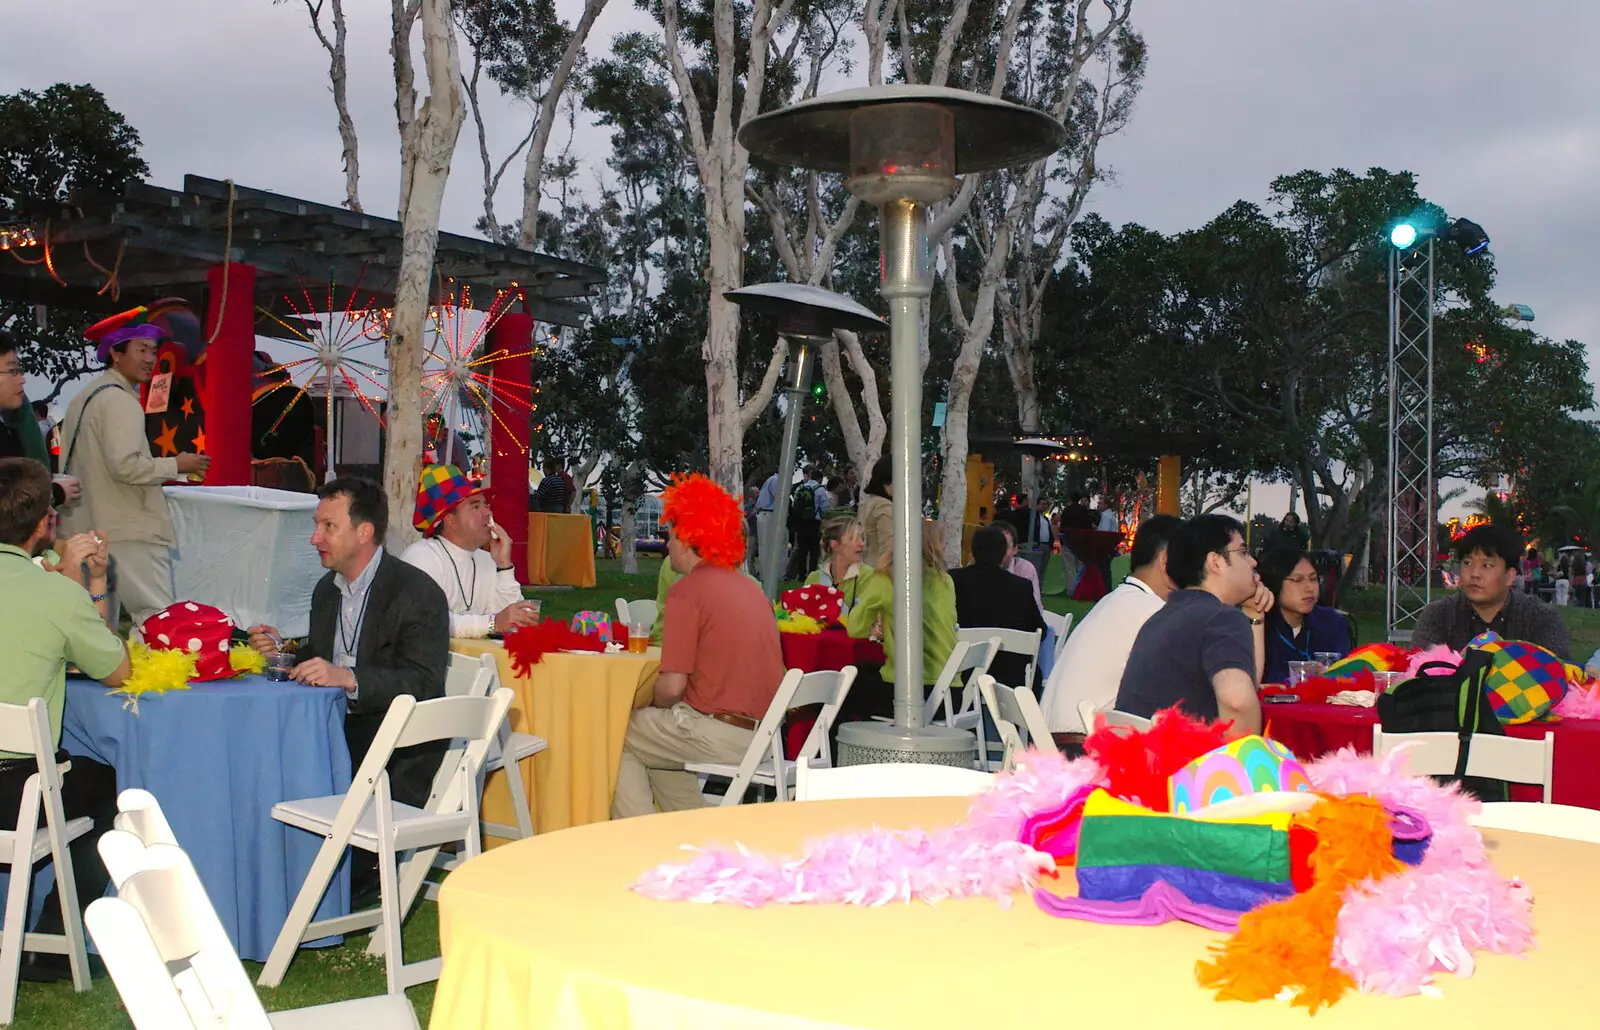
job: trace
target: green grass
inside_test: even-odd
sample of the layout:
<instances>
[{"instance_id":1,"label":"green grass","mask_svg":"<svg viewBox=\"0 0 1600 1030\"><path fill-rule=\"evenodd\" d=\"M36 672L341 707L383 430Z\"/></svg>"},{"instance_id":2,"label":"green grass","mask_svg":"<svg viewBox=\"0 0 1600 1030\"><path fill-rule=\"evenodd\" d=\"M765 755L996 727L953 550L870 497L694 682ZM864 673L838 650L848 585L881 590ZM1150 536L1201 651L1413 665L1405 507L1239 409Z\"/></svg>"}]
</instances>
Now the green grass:
<instances>
[{"instance_id":1,"label":"green grass","mask_svg":"<svg viewBox=\"0 0 1600 1030\"><path fill-rule=\"evenodd\" d=\"M383 963L364 954L369 937L359 934L337 948L303 950L296 956L280 988L259 990L268 1010L295 1008L384 992ZM20 988L14 1025L45 1030L120 1030L131 1026L109 979L96 979L89 993L76 996L68 983L45 985L23 983ZM639 575L623 575L618 561L597 561L597 586L589 589L530 589L527 596L540 598L545 616L564 619L581 610L613 611L616 597L632 599L654 597L659 558L641 557ZM1383 590L1370 588L1345 592L1344 607L1356 618L1359 638L1363 644L1381 639L1383 632ZM438 954L436 905L424 901L414 910L404 929L407 960L418 960ZM1569 608L1562 610L1573 635L1573 657L1581 662L1600 647L1600 610ZM430 982L407 990L422 1025L427 1026L435 989ZM1081 617L1093 606L1057 595L1044 598L1048 609ZM259 974L259 964L245 963L252 978ZM1115 568L1114 579L1120 580L1123 569Z\"/></svg>"}]
</instances>

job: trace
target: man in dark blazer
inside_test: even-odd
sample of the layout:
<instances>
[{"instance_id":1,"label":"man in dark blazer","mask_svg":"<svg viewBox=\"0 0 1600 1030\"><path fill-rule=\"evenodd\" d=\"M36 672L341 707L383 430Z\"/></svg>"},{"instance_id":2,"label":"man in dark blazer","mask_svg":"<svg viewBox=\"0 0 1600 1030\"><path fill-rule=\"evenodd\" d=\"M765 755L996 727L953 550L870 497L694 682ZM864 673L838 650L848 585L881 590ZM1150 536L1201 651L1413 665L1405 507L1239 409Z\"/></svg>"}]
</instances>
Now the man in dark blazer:
<instances>
[{"instance_id":1,"label":"man in dark blazer","mask_svg":"<svg viewBox=\"0 0 1600 1030\"><path fill-rule=\"evenodd\" d=\"M1005 530L991 523L975 531L971 544L974 564L953 570L950 574L955 586L958 625L963 629L993 627L1031 632L1044 629L1045 625L1030 584L1002 567L1009 546ZM990 673L1000 684L1037 688L1033 682L1023 682L1029 659L1021 655L1000 652L990 664Z\"/></svg>"},{"instance_id":2,"label":"man in dark blazer","mask_svg":"<svg viewBox=\"0 0 1600 1030\"><path fill-rule=\"evenodd\" d=\"M420 701L443 696L449 657L449 610L444 593L427 574L387 553L381 545L387 529L387 501L378 483L358 477L339 477L321 488L311 541L328 571L313 593L309 639L299 648L294 680L305 685L344 690L349 700L344 729L353 768L362 762L394 698L408 694ZM443 742L397 750L387 767L394 799L418 807L425 803L443 752ZM251 627L250 644L263 653L275 650L282 635L270 626Z\"/></svg>"}]
</instances>

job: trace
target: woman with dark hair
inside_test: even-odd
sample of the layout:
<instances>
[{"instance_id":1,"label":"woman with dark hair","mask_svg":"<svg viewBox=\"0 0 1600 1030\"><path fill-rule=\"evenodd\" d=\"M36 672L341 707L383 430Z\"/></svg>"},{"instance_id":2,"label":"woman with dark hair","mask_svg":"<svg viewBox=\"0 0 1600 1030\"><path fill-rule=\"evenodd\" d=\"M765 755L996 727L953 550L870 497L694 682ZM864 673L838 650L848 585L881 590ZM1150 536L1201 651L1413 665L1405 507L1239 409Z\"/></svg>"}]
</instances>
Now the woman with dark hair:
<instances>
[{"instance_id":1,"label":"woman with dark hair","mask_svg":"<svg viewBox=\"0 0 1600 1030\"><path fill-rule=\"evenodd\" d=\"M872 476L864 489L859 510L859 519L864 529L866 545L862 560L867 567L876 567L882 557L892 554L893 517L891 500L893 495L891 456L885 453L874 466Z\"/></svg>"},{"instance_id":2,"label":"woman with dark hair","mask_svg":"<svg viewBox=\"0 0 1600 1030\"><path fill-rule=\"evenodd\" d=\"M1343 656L1350 651L1349 623L1343 614L1330 607L1319 605L1320 577L1306 552L1297 549L1281 548L1267 552L1259 561L1258 572L1262 581L1274 594L1275 604L1266 615L1265 640L1265 665L1262 682L1287 683L1290 661L1312 661L1318 652L1331 652Z\"/></svg>"}]
</instances>

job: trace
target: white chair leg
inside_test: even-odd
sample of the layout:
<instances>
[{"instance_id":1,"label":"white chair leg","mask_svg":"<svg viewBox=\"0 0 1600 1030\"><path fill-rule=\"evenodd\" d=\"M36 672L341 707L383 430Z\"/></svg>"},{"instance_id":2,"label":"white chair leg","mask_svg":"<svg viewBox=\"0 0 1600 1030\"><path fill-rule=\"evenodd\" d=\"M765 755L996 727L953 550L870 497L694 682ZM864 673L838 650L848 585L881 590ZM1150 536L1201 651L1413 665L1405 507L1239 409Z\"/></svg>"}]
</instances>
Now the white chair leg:
<instances>
[{"instance_id":1,"label":"white chair leg","mask_svg":"<svg viewBox=\"0 0 1600 1030\"><path fill-rule=\"evenodd\" d=\"M390 841L384 840L379 853L380 903L384 919L373 934L374 943L381 937L383 943L387 988L389 994L403 993L404 987L401 976L403 961L401 938L401 915L399 893L399 879L396 868L397 856Z\"/></svg>"},{"instance_id":2,"label":"white chair leg","mask_svg":"<svg viewBox=\"0 0 1600 1030\"><path fill-rule=\"evenodd\" d=\"M13 1020L27 918L29 893L32 876L31 864L18 859L32 854L34 831L30 830L19 830L14 841L14 860L10 868L10 878L3 929L0 933L0 1023L8 1024Z\"/></svg>"},{"instance_id":3,"label":"white chair leg","mask_svg":"<svg viewBox=\"0 0 1600 1030\"><path fill-rule=\"evenodd\" d=\"M257 981L258 986L275 987L281 983L290 962L304 940L304 935L330 883L339 862L344 856L347 847L342 843L336 844L331 838L325 840L311 866Z\"/></svg>"},{"instance_id":4,"label":"white chair leg","mask_svg":"<svg viewBox=\"0 0 1600 1030\"><path fill-rule=\"evenodd\" d=\"M508 781L508 787L513 804L518 839L528 839L534 835L530 803L521 774L522 763L508 757L505 769Z\"/></svg>"},{"instance_id":5,"label":"white chair leg","mask_svg":"<svg viewBox=\"0 0 1600 1030\"><path fill-rule=\"evenodd\" d=\"M50 841L59 902L63 920L63 934L75 993L85 993L91 986L81 913L70 852L59 827L47 817L47 831Z\"/></svg>"}]
</instances>

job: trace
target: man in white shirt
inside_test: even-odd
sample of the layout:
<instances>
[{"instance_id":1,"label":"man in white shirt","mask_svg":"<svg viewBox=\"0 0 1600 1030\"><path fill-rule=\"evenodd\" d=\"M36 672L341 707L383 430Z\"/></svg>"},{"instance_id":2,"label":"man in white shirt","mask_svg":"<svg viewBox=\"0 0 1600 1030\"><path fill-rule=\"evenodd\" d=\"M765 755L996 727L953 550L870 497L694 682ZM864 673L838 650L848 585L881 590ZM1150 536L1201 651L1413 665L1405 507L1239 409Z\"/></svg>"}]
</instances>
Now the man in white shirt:
<instances>
[{"instance_id":1,"label":"man in white shirt","mask_svg":"<svg viewBox=\"0 0 1600 1030\"><path fill-rule=\"evenodd\" d=\"M1137 529L1131 553L1132 571L1125 581L1096 604L1071 633L1044 690L1045 717L1053 734L1085 734L1093 728L1084 726L1078 712L1079 702L1089 699L1097 710L1110 707L1115 701L1130 652L1141 627L1165 603L1165 599L1176 587L1167 574L1167 544L1182 520L1172 516L1158 515L1144 521Z\"/></svg>"},{"instance_id":2,"label":"man in white shirt","mask_svg":"<svg viewBox=\"0 0 1600 1030\"><path fill-rule=\"evenodd\" d=\"M443 590L450 609L450 637L479 638L536 621L533 606L524 601L511 561L511 539L493 522L485 492L465 477L453 464L425 468L420 478L414 525L424 536L401 555L402 560L426 573Z\"/></svg>"}]
</instances>

